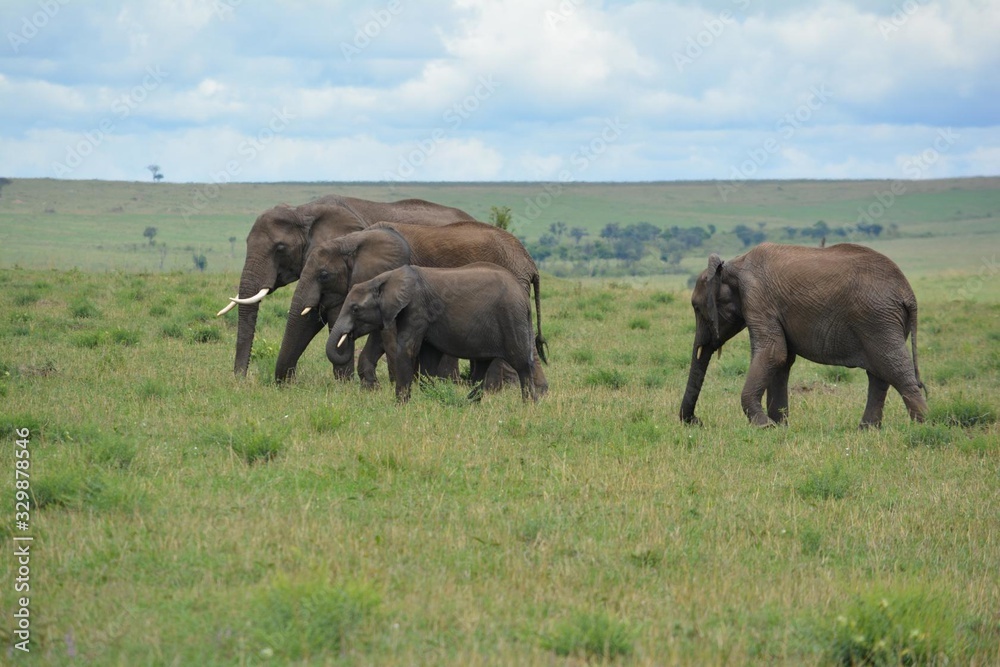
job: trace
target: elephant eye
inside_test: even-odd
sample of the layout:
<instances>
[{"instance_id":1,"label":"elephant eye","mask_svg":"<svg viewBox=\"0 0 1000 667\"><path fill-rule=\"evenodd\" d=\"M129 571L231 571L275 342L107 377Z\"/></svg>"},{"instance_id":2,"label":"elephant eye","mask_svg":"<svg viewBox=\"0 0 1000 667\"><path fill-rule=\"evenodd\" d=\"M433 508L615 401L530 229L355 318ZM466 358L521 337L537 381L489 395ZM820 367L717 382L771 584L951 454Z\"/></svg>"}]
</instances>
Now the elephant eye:
<instances>
[{"instance_id":1,"label":"elephant eye","mask_svg":"<svg viewBox=\"0 0 1000 667\"><path fill-rule=\"evenodd\" d=\"M328 271L324 269L320 271L317 277L317 280L322 283L328 282L331 277Z\"/></svg>"},{"instance_id":2,"label":"elephant eye","mask_svg":"<svg viewBox=\"0 0 1000 667\"><path fill-rule=\"evenodd\" d=\"M275 247L276 252L284 254L287 250L287 245L284 243L278 243Z\"/></svg>"},{"instance_id":3,"label":"elephant eye","mask_svg":"<svg viewBox=\"0 0 1000 667\"><path fill-rule=\"evenodd\" d=\"M356 313L359 312L359 307L357 304L353 304L351 307L351 309L352 313Z\"/></svg>"}]
</instances>

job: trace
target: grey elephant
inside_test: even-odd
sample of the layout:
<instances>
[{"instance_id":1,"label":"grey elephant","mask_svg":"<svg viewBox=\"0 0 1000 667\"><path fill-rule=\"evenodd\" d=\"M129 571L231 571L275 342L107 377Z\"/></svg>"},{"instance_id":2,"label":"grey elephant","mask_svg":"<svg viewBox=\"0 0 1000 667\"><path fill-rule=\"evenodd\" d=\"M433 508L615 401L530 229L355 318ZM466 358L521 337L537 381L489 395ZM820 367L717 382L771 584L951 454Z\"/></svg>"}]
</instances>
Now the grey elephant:
<instances>
[{"instance_id":1,"label":"grey elephant","mask_svg":"<svg viewBox=\"0 0 1000 667\"><path fill-rule=\"evenodd\" d=\"M246 256L237 294L218 314L223 315L238 304L239 312L234 370L237 375L245 375L248 368L260 301L278 288L298 280L311 244L364 229L380 220L406 221L416 224L444 224L472 218L462 210L417 199L408 199L390 203L383 203L335 195L329 195L299 206L279 205L267 210L257 218L246 239ZM354 359L334 370L339 377L352 377ZM324 326L317 316L305 323L316 334ZM275 374L279 380L285 379L285 374Z\"/></svg>"},{"instance_id":2,"label":"grey elephant","mask_svg":"<svg viewBox=\"0 0 1000 667\"><path fill-rule=\"evenodd\" d=\"M293 368L311 332L295 319L297 312L309 316L317 309L328 322L336 319L346 295L353 285L370 279L383 272L405 265L436 267L458 267L475 262L491 262L511 272L527 294L534 289L537 324L537 345L545 362L541 318L540 279L537 267L522 243L510 233L491 225L474 221L464 221L442 226L424 226L398 223L380 222L364 230L318 244L311 251L292 299L291 313L279 355L279 366ZM381 336L370 336L358 361L358 372L363 384L373 387L376 383L375 368L382 351ZM342 346L328 350L328 356L334 365L343 365L353 350ZM536 366L534 382L541 394L547 390L547 382L540 366ZM493 389L502 383L504 375L499 368L489 376L493 382L486 388ZM422 367L433 367L428 361Z\"/></svg>"},{"instance_id":3,"label":"grey elephant","mask_svg":"<svg viewBox=\"0 0 1000 667\"><path fill-rule=\"evenodd\" d=\"M477 262L458 268L431 268L407 265L388 271L352 287L330 332L327 349L343 347L347 341L395 325L395 353L392 357L398 402L408 401L418 353L422 350L474 360L471 397L476 395L491 360L502 359L517 372L523 400L538 400L532 375L542 348L539 339L533 335L529 297L518 279L506 269L486 262Z\"/></svg>"},{"instance_id":4,"label":"grey elephant","mask_svg":"<svg viewBox=\"0 0 1000 667\"><path fill-rule=\"evenodd\" d=\"M746 327L749 331L752 358L741 395L741 406L752 424L766 426L787 420L789 371L798 355L820 364L865 368L869 381L867 402L860 427L878 427L881 423L884 403L890 384L900 393L912 419L923 421L927 408L917 364L917 303L913 291L898 266L887 257L866 247L844 243L821 249L765 243L726 263L714 253L696 283L691 298L697 322L688 379L679 414L683 422L700 423L694 412L712 353ZM906 345L906 337L911 336L912 359ZM766 392L766 412L761 402Z\"/></svg>"}]
</instances>

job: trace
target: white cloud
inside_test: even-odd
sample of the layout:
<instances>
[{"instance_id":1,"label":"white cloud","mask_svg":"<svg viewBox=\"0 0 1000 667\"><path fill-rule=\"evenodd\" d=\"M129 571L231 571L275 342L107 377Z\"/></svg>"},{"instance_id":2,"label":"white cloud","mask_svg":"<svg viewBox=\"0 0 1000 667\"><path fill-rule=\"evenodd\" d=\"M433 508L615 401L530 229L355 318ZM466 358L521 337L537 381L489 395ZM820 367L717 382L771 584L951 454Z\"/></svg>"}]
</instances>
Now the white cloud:
<instances>
[{"instance_id":1,"label":"white cloud","mask_svg":"<svg viewBox=\"0 0 1000 667\"><path fill-rule=\"evenodd\" d=\"M316 0L264 5L196 0L123 0L117 4L67 3L16 52L0 53L0 95L17 103L0 106L0 172L14 176L53 176L53 166L103 126L105 135L67 178L145 178L144 164L159 162L168 180L208 180L231 159L241 159L239 180L383 179L417 148L433 144L411 173L413 179L553 179L568 169L574 179L726 178L770 137L781 144L755 171L755 177L896 177L942 128L955 128L962 138L923 173L935 176L996 173L1000 143L1000 4L986 0L923 0L913 3L851 0L789 1L771 4L710 0L704 2L636 0L439 0L390 12L381 0L340 7ZM0 7L0 24L17 33L38 6L27 0ZM615 118L627 128L597 156L580 159L581 151ZM238 150L266 134L276 112L289 118L263 151ZM342 44L364 46L345 58ZM151 87L149 71L163 73Z\"/></svg>"}]
</instances>

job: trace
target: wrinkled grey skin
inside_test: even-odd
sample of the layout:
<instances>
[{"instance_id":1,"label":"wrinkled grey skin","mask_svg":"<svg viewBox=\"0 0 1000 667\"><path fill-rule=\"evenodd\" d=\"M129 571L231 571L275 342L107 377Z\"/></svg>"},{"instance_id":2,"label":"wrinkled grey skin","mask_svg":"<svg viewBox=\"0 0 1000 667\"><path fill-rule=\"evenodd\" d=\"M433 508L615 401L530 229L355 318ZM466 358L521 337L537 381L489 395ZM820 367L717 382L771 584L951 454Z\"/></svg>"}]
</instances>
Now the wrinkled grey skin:
<instances>
[{"instance_id":1,"label":"wrinkled grey skin","mask_svg":"<svg viewBox=\"0 0 1000 667\"><path fill-rule=\"evenodd\" d=\"M315 245L304 267L292 301L290 319L307 308L320 311L328 321L334 320L350 288L381 273L405 265L433 267L459 267L475 262L490 262L511 271L528 295L534 287L538 332L536 344L544 361L544 339L541 334L540 279L535 263L519 240L504 230L481 222L464 221L444 226L426 226L381 222L365 230ZM375 368L377 361L383 352L381 338L386 338L385 348L392 354L392 327L379 336L370 336L358 361L358 370L362 383L370 387L376 384ZM351 352L343 347L328 355L334 365L345 364ZM501 368L489 375L490 382L485 389L498 389L505 378ZM536 365L535 386L543 394L547 389L547 382L540 366ZM298 344L286 333L284 344L297 348ZM420 366L432 374L444 374L442 369L428 369L425 362ZM448 368L453 374L456 367L452 363Z\"/></svg>"},{"instance_id":2,"label":"wrinkled grey skin","mask_svg":"<svg viewBox=\"0 0 1000 667\"><path fill-rule=\"evenodd\" d=\"M330 195L300 206L279 205L264 212L256 220L247 237L246 259L241 275L238 295L246 299L265 287L273 291L298 279L305 261L310 243L361 230L380 220L412 221L427 224L442 224L472 218L464 211L416 199L387 203ZM258 312L259 304L240 304L237 310L239 314L234 371L238 375L245 375L248 368ZM324 326L317 316L300 319L296 324L303 329L295 336L308 342ZM353 373L353 360L334 370L339 377L350 377ZM276 368L276 377L282 381L290 374L290 368Z\"/></svg>"},{"instance_id":3,"label":"wrinkled grey skin","mask_svg":"<svg viewBox=\"0 0 1000 667\"><path fill-rule=\"evenodd\" d=\"M345 336L347 340L395 325L395 353L392 358L398 402L409 400L418 354L423 350L474 360L472 397L477 396L491 359L504 359L518 374L523 400L538 400L533 380L533 369L537 364L537 339L533 336L529 296L521 284L508 270L489 263L480 262L457 268L430 268L406 265L380 274L374 278L354 285L345 299L340 315L332 327L327 345L328 354L332 354Z\"/></svg>"},{"instance_id":4,"label":"wrinkled grey skin","mask_svg":"<svg viewBox=\"0 0 1000 667\"><path fill-rule=\"evenodd\" d=\"M923 421L927 408L916 360L917 305L914 293L898 266L885 256L866 247L846 243L818 249L765 243L726 263L712 254L692 293L696 327L688 380L680 411L682 422L700 423L694 412L711 355L745 327L750 331L751 361L741 396L742 409L753 425L768 426L787 420L789 371L798 355L817 363L864 368L869 377L868 399L860 427L880 427L885 399L890 384L900 393L912 419ZM911 335L912 358L905 339ZM766 412L761 402L765 392L767 396Z\"/></svg>"}]
</instances>

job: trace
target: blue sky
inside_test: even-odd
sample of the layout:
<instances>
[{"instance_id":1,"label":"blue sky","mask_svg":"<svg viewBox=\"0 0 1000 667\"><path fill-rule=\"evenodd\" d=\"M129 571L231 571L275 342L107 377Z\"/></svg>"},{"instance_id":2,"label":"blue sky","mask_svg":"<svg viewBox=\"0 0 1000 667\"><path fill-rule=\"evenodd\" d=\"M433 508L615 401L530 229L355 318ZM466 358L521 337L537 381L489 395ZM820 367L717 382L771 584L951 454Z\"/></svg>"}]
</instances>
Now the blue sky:
<instances>
[{"instance_id":1,"label":"blue sky","mask_svg":"<svg viewBox=\"0 0 1000 667\"><path fill-rule=\"evenodd\" d=\"M168 182L415 180L623 181L772 178L929 178L1000 174L1000 4L993 0L680 1L486 0L349 2L308 0L260 3L249 0L37 0L5 2L0 10L0 176L148 180L147 164L159 164Z\"/></svg>"}]
</instances>

